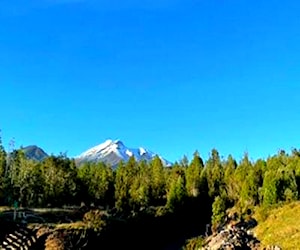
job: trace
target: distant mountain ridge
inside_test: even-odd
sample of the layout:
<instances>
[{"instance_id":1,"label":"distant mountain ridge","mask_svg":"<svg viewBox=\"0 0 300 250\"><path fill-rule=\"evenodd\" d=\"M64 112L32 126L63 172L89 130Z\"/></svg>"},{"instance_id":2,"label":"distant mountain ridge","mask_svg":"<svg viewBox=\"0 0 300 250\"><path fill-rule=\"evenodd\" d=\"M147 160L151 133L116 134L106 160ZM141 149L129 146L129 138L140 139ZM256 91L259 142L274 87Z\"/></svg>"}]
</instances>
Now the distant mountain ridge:
<instances>
[{"instance_id":1,"label":"distant mountain ridge","mask_svg":"<svg viewBox=\"0 0 300 250\"><path fill-rule=\"evenodd\" d=\"M104 142L83 152L79 156L75 157L75 161L78 166L86 162L92 162L96 163L98 162L102 162L115 168L119 163L121 161L127 162L132 155L138 162L144 160L148 162L152 160L156 156L160 158L164 166L170 166L173 164L161 156L149 150L142 147L134 148L130 148L124 145L124 143L120 140L113 140L109 139ZM37 161L41 161L50 156L43 150L43 149L35 145L29 145L20 149L25 153L26 158Z\"/></svg>"},{"instance_id":2,"label":"distant mountain ridge","mask_svg":"<svg viewBox=\"0 0 300 250\"><path fill-rule=\"evenodd\" d=\"M138 161L146 160L147 162L152 160L153 158L157 156L161 159L162 163L166 166L170 166L172 162L170 162L159 155L148 150L142 147L136 148L129 148L125 146L123 142L119 140L114 140L109 139L104 142L98 145L87 150L81 154L76 158L76 163L79 165L85 162L103 162L112 166L112 167L116 167L120 161L127 162L132 155Z\"/></svg>"},{"instance_id":3,"label":"distant mountain ridge","mask_svg":"<svg viewBox=\"0 0 300 250\"><path fill-rule=\"evenodd\" d=\"M29 146L28 146L21 148L27 158L32 160L41 161L48 157L48 155L44 150L39 147L35 145L31 145Z\"/></svg>"}]
</instances>

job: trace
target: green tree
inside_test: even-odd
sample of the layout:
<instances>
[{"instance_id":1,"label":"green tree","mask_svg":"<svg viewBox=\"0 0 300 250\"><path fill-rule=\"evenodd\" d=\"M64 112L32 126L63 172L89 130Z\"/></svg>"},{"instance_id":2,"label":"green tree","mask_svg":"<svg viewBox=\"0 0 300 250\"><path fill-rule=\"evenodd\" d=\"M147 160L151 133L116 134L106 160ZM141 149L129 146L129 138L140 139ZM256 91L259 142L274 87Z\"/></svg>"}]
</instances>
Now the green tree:
<instances>
[{"instance_id":1,"label":"green tree","mask_svg":"<svg viewBox=\"0 0 300 250\"><path fill-rule=\"evenodd\" d=\"M157 155L150 163L150 167L151 191L151 204L156 205L163 205L165 201L166 189L166 185L165 170L161 160Z\"/></svg>"},{"instance_id":2,"label":"green tree","mask_svg":"<svg viewBox=\"0 0 300 250\"><path fill-rule=\"evenodd\" d=\"M224 169L221 163L220 157L218 151L215 149L213 149L205 167L207 180L208 182L209 194L211 197L215 197L219 195L223 192L225 186L224 181Z\"/></svg>"},{"instance_id":3,"label":"green tree","mask_svg":"<svg viewBox=\"0 0 300 250\"><path fill-rule=\"evenodd\" d=\"M86 163L78 169L78 173L79 179L82 184L81 188L85 190L87 194L87 197L85 197L85 201L94 203L100 205L111 205L112 201L113 192L114 192L113 182L114 180L112 168L108 166L101 162L99 163Z\"/></svg>"},{"instance_id":4,"label":"green tree","mask_svg":"<svg viewBox=\"0 0 300 250\"><path fill-rule=\"evenodd\" d=\"M174 211L183 207L185 200L187 196L187 192L185 186L185 179L184 174L175 171L172 175L169 186L169 189L167 193L167 202L166 206L170 211Z\"/></svg>"},{"instance_id":5,"label":"green tree","mask_svg":"<svg viewBox=\"0 0 300 250\"><path fill-rule=\"evenodd\" d=\"M186 155L184 155L182 159L180 161L180 166L184 168L186 168L190 165L189 162L189 161Z\"/></svg>"},{"instance_id":6,"label":"green tree","mask_svg":"<svg viewBox=\"0 0 300 250\"><path fill-rule=\"evenodd\" d=\"M196 151L194 154L193 160L192 160L190 165L186 169L186 186L187 192L189 196L196 197L200 194L201 182L201 173L204 167L203 161L199 155L200 154Z\"/></svg>"},{"instance_id":7,"label":"green tree","mask_svg":"<svg viewBox=\"0 0 300 250\"><path fill-rule=\"evenodd\" d=\"M20 182L19 178L20 178L21 167L21 163L24 162L25 156L22 150L14 150L9 154L7 164L7 177L6 177L8 181L7 187L8 187L6 191L7 192L6 196L7 195L8 202L11 206L15 201L19 201L20 193L20 187L19 182Z\"/></svg>"},{"instance_id":8,"label":"green tree","mask_svg":"<svg viewBox=\"0 0 300 250\"><path fill-rule=\"evenodd\" d=\"M237 185L237 183L235 179L235 172L237 167L237 163L234 158L230 155L229 155L227 159L224 163L224 182L228 199L233 203L237 201L239 197L239 193L240 191Z\"/></svg>"},{"instance_id":9,"label":"green tree","mask_svg":"<svg viewBox=\"0 0 300 250\"><path fill-rule=\"evenodd\" d=\"M6 164L7 156L6 152L2 144L2 140L1 135L0 133L0 204L2 204L3 205L5 201L5 194L7 189L7 185L8 181L7 174L6 170L7 166Z\"/></svg>"},{"instance_id":10,"label":"green tree","mask_svg":"<svg viewBox=\"0 0 300 250\"><path fill-rule=\"evenodd\" d=\"M25 206L38 206L42 204L43 194L44 178L43 180L41 169L41 165L37 162L23 158L21 158L20 163L20 169L18 175L15 185L19 191L18 202L19 200L20 205Z\"/></svg>"},{"instance_id":11,"label":"green tree","mask_svg":"<svg viewBox=\"0 0 300 250\"><path fill-rule=\"evenodd\" d=\"M261 191L261 195L263 200L263 205L268 206L273 205L281 201L290 201L295 200L299 197L298 191L297 176L297 172L296 168L297 164L295 161L297 159L297 155L294 153L290 156L281 150L278 154L268 158L266 163L267 163L263 181L263 186Z\"/></svg>"},{"instance_id":12,"label":"green tree","mask_svg":"<svg viewBox=\"0 0 300 250\"><path fill-rule=\"evenodd\" d=\"M130 193L131 187L134 182L134 179L138 171L138 165L134 157L132 155L126 163L120 162L116 170L115 187L115 205L118 211L125 213L129 213L132 209L131 205L132 205L131 195Z\"/></svg>"},{"instance_id":13,"label":"green tree","mask_svg":"<svg viewBox=\"0 0 300 250\"><path fill-rule=\"evenodd\" d=\"M239 204L242 211L246 211L247 209L256 205L259 203L259 187L260 189L259 182L259 176L256 175L256 173L253 168L248 172L248 174L246 178L242 184L241 192L240 193Z\"/></svg>"},{"instance_id":14,"label":"green tree","mask_svg":"<svg viewBox=\"0 0 300 250\"><path fill-rule=\"evenodd\" d=\"M277 174L278 178L277 185L277 189L278 199L282 201L285 201L290 202L298 199L298 188L296 180L295 171L288 169L279 169Z\"/></svg>"},{"instance_id":15,"label":"green tree","mask_svg":"<svg viewBox=\"0 0 300 250\"><path fill-rule=\"evenodd\" d=\"M226 201L223 197L219 196L216 196L212 205L212 225L215 229L219 226L224 223L226 216Z\"/></svg>"},{"instance_id":16,"label":"green tree","mask_svg":"<svg viewBox=\"0 0 300 250\"><path fill-rule=\"evenodd\" d=\"M140 210L142 208L148 207L150 203L150 189L151 191L150 182L150 171L148 166L146 162L144 161L143 161L138 164L138 170L135 176L132 181L129 192L130 194L131 208L136 211Z\"/></svg>"},{"instance_id":17,"label":"green tree","mask_svg":"<svg viewBox=\"0 0 300 250\"><path fill-rule=\"evenodd\" d=\"M60 155L58 156L51 156L45 159L42 163L42 175L44 179L44 202L53 206L58 206L62 205L73 204L78 190L77 187L77 168L74 161L69 159L64 155Z\"/></svg>"},{"instance_id":18,"label":"green tree","mask_svg":"<svg viewBox=\"0 0 300 250\"><path fill-rule=\"evenodd\" d=\"M266 172L263 182L262 192L263 198L263 205L268 207L269 206L276 204L278 200L277 185L278 181L276 177L276 172L271 170Z\"/></svg>"},{"instance_id":19,"label":"green tree","mask_svg":"<svg viewBox=\"0 0 300 250\"><path fill-rule=\"evenodd\" d=\"M253 207L259 203L259 191L261 187L262 183L262 169L261 169L263 162L256 162L254 166L249 159L247 152L243 158L237 168L235 175L237 186L240 191L238 202L239 207L241 210L241 212L245 211L249 208Z\"/></svg>"}]
</instances>

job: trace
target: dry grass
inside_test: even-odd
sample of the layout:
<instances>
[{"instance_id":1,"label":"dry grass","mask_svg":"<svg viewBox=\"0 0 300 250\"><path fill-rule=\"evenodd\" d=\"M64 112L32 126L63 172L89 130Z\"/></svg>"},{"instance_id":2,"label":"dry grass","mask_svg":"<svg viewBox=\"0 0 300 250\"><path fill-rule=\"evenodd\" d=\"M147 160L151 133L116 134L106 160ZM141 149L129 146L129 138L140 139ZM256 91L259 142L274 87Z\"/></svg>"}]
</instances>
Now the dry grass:
<instances>
[{"instance_id":1,"label":"dry grass","mask_svg":"<svg viewBox=\"0 0 300 250\"><path fill-rule=\"evenodd\" d=\"M286 250L293 249L300 249L300 202L294 202L275 209L269 212L269 215L265 221L261 221L258 218L258 226L254 230L254 232L261 241L264 246L271 245L277 245Z\"/></svg>"},{"instance_id":2,"label":"dry grass","mask_svg":"<svg viewBox=\"0 0 300 250\"><path fill-rule=\"evenodd\" d=\"M49 236L46 241L45 245L45 249L48 250L63 250L65 249L64 245L64 235L60 232L55 232Z\"/></svg>"},{"instance_id":3,"label":"dry grass","mask_svg":"<svg viewBox=\"0 0 300 250\"><path fill-rule=\"evenodd\" d=\"M5 206L0 206L0 212L2 212L7 211L13 209L11 207Z\"/></svg>"},{"instance_id":4,"label":"dry grass","mask_svg":"<svg viewBox=\"0 0 300 250\"><path fill-rule=\"evenodd\" d=\"M84 222L78 221L79 222L67 223L63 223L56 225L56 229L71 229L75 230L78 229L76 230L81 229L86 229L87 227L87 226Z\"/></svg>"}]
</instances>

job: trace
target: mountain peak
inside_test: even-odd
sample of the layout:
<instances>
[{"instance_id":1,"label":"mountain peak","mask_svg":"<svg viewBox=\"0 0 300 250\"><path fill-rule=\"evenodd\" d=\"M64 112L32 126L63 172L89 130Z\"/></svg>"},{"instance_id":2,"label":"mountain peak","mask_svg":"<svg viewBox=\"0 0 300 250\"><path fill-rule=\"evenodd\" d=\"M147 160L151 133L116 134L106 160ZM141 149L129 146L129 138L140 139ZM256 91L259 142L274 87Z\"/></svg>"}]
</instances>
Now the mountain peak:
<instances>
[{"instance_id":1,"label":"mountain peak","mask_svg":"<svg viewBox=\"0 0 300 250\"><path fill-rule=\"evenodd\" d=\"M23 147L22 150L27 158L38 161L42 161L44 159L48 157L48 154L42 149L35 145L28 145L30 146Z\"/></svg>"},{"instance_id":2,"label":"mountain peak","mask_svg":"<svg viewBox=\"0 0 300 250\"><path fill-rule=\"evenodd\" d=\"M140 146L139 151L140 155L146 154L147 152L147 150L141 147Z\"/></svg>"},{"instance_id":3,"label":"mountain peak","mask_svg":"<svg viewBox=\"0 0 300 250\"><path fill-rule=\"evenodd\" d=\"M122 141L119 139L118 139L114 141L115 144L124 145Z\"/></svg>"},{"instance_id":4,"label":"mountain peak","mask_svg":"<svg viewBox=\"0 0 300 250\"><path fill-rule=\"evenodd\" d=\"M112 167L116 167L121 160L127 162L132 155L138 161L144 160L151 161L154 157L158 156L162 161L164 165L169 166L172 164L160 156L142 147L136 148L128 148L120 139L114 140L109 139L104 142L87 150L81 154L76 158L76 162L79 164L86 162L103 162L112 166Z\"/></svg>"}]
</instances>

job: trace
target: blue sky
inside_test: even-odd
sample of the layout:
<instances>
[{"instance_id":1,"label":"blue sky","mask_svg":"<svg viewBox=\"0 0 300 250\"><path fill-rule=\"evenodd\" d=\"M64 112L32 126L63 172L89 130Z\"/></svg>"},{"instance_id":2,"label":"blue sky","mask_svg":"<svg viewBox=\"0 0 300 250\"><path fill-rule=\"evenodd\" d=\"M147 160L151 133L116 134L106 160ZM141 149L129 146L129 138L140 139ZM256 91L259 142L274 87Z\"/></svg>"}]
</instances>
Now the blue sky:
<instances>
[{"instance_id":1,"label":"blue sky","mask_svg":"<svg viewBox=\"0 0 300 250\"><path fill-rule=\"evenodd\" d=\"M161 1L113 0L50 0L12 1L3 0L0 9L0 125L4 147L8 148L9 141L14 137L15 147L37 144L50 154L65 152L71 157L108 139L120 139L130 147L144 146L172 161L180 160L184 154L190 158L197 149L205 160L212 148L216 148L224 158L230 153L239 160L246 151L254 159L274 154L280 149L299 148L300 129L300 45L300 1L284 1L202 0L196 1L187 0Z\"/></svg>"}]
</instances>

